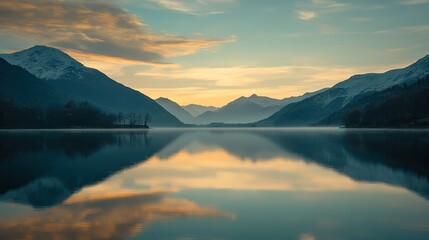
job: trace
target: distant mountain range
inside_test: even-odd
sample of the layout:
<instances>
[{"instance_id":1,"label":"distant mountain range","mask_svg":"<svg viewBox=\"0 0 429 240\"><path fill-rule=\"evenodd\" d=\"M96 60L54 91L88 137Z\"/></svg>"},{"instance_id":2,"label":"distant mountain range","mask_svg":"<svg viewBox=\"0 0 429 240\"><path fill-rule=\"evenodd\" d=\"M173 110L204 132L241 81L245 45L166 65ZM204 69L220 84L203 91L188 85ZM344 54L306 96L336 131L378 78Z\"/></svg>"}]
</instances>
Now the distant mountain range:
<instances>
[{"instance_id":1,"label":"distant mountain range","mask_svg":"<svg viewBox=\"0 0 429 240\"><path fill-rule=\"evenodd\" d=\"M252 123L261 120L270 116L281 109L283 107L291 103L300 101L306 98L308 98L325 90L323 89L312 93L307 93L301 96L281 99L277 99L261 96L254 94L248 97L243 96L235 100L220 108L199 106L197 105L189 105L186 107L181 107L170 99L162 98L155 100L168 111L174 115L180 120L185 123L203 125L214 123L237 124ZM186 111L183 110L188 109L193 112L195 116ZM201 113L197 114L199 110ZM199 109L195 111L194 109Z\"/></svg>"},{"instance_id":2,"label":"distant mountain range","mask_svg":"<svg viewBox=\"0 0 429 240\"><path fill-rule=\"evenodd\" d=\"M183 106L181 107L185 110L190 113L193 117L197 117L197 116L202 114L208 111L214 111L212 112L219 110L219 108L218 107L210 106L204 106L196 104L188 104L190 105Z\"/></svg>"},{"instance_id":3,"label":"distant mountain range","mask_svg":"<svg viewBox=\"0 0 429 240\"><path fill-rule=\"evenodd\" d=\"M7 76L2 76L2 92L1 93L15 101L25 103L33 102L30 98L24 99L30 96L34 99L41 99L46 98L46 94L58 96L64 96L63 99L82 101L87 101L107 112L118 113L120 112L125 113L150 114L153 120L152 125L159 126L182 126L183 124L175 117L150 98L139 92L123 85L113 80L98 70L86 67L65 53L57 49L44 46L34 46L34 47L18 52L10 54L1 54L0 57L4 59L11 64L21 67L36 77L29 77L27 73L25 78L18 77L20 73L11 73ZM32 94L22 95L11 94L21 89L23 85L28 86L25 91L30 91ZM19 86L11 83L16 81L26 82ZM10 71L23 72L16 68ZM54 98L51 102L58 102ZM41 105L46 105L46 103L41 103ZM11 78L6 80L4 77Z\"/></svg>"},{"instance_id":4,"label":"distant mountain range","mask_svg":"<svg viewBox=\"0 0 429 240\"><path fill-rule=\"evenodd\" d=\"M196 117L196 123L200 124L221 123L252 123L261 120L270 116L289 104L300 101L307 98L324 91L323 89L316 92L308 93L301 96L285 98L280 100L254 94L248 97L241 97L233 101L222 107L217 112L207 112Z\"/></svg>"},{"instance_id":5,"label":"distant mountain range","mask_svg":"<svg viewBox=\"0 0 429 240\"><path fill-rule=\"evenodd\" d=\"M378 104L382 103L386 97L381 98L376 96L380 94L385 94L384 90L399 86L409 86L415 84L420 80L425 80L429 73L429 54L415 63L405 68L393 70L381 74L369 73L371 74L356 75L318 94L295 103L289 104L271 116L263 120L256 123L257 126L297 126L320 125L341 125L342 119L347 112L346 110L351 110L351 104L357 107L356 100L365 97L367 101L371 101L371 99L378 99ZM409 97L413 98L418 95L408 94ZM367 104L371 102L361 102L361 104ZM394 94L394 90L389 93ZM371 94L372 98L368 98ZM392 111L396 111L393 107ZM375 127L380 125L373 125Z\"/></svg>"},{"instance_id":6,"label":"distant mountain range","mask_svg":"<svg viewBox=\"0 0 429 240\"><path fill-rule=\"evenodd\" d=\"M426 104L426 84L429 74L429 55L419 60L406 68L393 70L380 74L373 73L354 76L329 88L295 97L276 99L254 94L248 97L241 97L220 108L193 104L183 107L168 98L160 98L156 101L137 91L127 87L113 80L98 70L86 67L65 53L57 49L44 46L35 46L22 51L10 54L0 54L0 97L11 100L22 106L35 106L45 108L50 106L62 104L70 100L81 101L86 101L107 112L114 113L132 113L142 114L149 113L153 120L152 126L186 126L182 123L204 125L215 123L222 124L242 124L254 126L289 126L342 125L345 118L353 110L357 110L359 114L358 125L375 127L384 126L396 126L394 123L404 126L410 126L410 121L414 124L418 122L425 122L429 115L425 110L420 108ZM402 96L407 101L400 101L402 114L408 116L400 121L395 116L387 114L390 105L398 105L398 100L394 96ZM362 114L370 114L380 119L386 119L382 122L369 121L369 117ZM375 115L376 108L378 112L384 112L384 115ZM395 111L395 107L390 107L391 111Z\"/></svg>"}]
</instances>

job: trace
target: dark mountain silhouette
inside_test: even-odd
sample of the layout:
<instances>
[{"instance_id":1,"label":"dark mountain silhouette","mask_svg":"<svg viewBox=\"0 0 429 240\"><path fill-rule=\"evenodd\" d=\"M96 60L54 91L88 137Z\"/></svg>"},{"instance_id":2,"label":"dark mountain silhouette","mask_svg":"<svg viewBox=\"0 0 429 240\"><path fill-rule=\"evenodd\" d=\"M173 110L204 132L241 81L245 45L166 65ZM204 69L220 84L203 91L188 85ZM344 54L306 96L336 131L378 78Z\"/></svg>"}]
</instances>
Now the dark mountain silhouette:
<instances>
[{"instance_id":1,"label":"dark mountain silhouette","mask_svg":"<svg viewBox=\"0 0 429 240\"><path fill-rule=\"evenodd\" d=\"M359 97L359 95L379 92L394 86L404 84L411 84L429 75L429 54L415 63L405 68L393 70L380 74L372 74L356 75L344 81L337 84L331 88L316 95L295 103L289 104L273 115L255 124L259 126L306 126L315 124L319 122L343 108L356 97Z\"/></svg>"},{"instance_id":2,"label":"dark mountain silhouette","mask_svg":"<svg viewBox=\"0 0 429 240\"><path fill-rule=\"evenodd\" d=\"M4 54L0 55L3 58L11 64L20 66L41 79L45 80L45 83L49 85L65 96L77 101L87 101L105 111L116 113L131 113L150 114L153 120L152 125L159 126L179 126L183 125L179 120L160 106L156 102L145 95L137 91L127 87L113 80L98 70L86 67L60 50L54 48L42 46L34 46L34 47L18 52L10 54Z\"/></svg>"},{"instance_id":3,"label":"dark mountain silhouette","mask_svg":"<svg viewBox=\"0 0 429 240\"><path fill-rule=\"evenodd\" d=\"M12 101L14 104L27 107L47 107L60 105L66 102L66 97L58 92L58 91L44 81L38 78L19 66L15 66L10 64L0 57L0 97L4 100Z\"/></svg>"},{"instance_id":4,"label":"dark mountain silhouette","mask_svg":"<svg viewBox=\"0 0 429 240\"><path fill-rule=\"evenodd\" d=\"M319 123L323 125L339 125L344 124L349 127L398 127L429 126L429 76L426 77L414 83L397 85L393 87L380 92L362 94L356 97L339 111L332 114ZM351 115L354 111L358 113L354 120Z\"/></svg>"}]
</instances>

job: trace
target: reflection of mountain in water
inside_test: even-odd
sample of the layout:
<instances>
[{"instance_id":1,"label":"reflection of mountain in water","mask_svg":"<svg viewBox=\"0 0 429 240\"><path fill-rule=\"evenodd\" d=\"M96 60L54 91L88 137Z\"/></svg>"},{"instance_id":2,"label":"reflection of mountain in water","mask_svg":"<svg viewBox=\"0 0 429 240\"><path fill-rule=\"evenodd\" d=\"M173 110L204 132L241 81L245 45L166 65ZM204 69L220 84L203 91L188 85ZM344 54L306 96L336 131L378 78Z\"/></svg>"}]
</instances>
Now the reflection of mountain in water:
<instances>
[{"instance_id":1,"label":"reflection of mountain in water","mask_svg":"<svg viewBox=\"0 0 429 240\"><path fill-rule=\"evenodd\" d=\"M156 153L163 160L184 149L190 152L198 152L210 149L220 148L244 160L259 161L271 159L276 157L287 158L297 158L333 169L358 181L379 182L402 187L429 198L429 163L426 158L429 154L429 131L359 131L335 129L284 129L218 130L186 130L116 131L89 131L83 132L75 131L53 132L0 132L0 175L8 181L0 181L0 199L27 204L37 207L50 206L61 203L71 195L85 186L94 184L125 168L146 160Z\"/></svg>"},{"instance_id":2,"label":"reflection of mountain in water","mask_svg":"<svg viewBox=\"0 0 429 240\"><path fill-rule=\"evenodd\" d=\"M108 177L112 174L147 159L160 150L177 136L177 132L157 134L154 136L146 131L134 131L130 132L120 131L107 132L97 131L89 131L83 132L73 131L65 132L22 132L16 133L6 132L0 133L0 175L8 181L0 181L0 198L10 201L28 204L38 207L51 206L62 202L72 194L85 186L94 184Z\"/></svg>"},{"instance_id":3,"label":"reflection of mountain in water","mask_svg":"<svg viewBox=\"0 0 429 240\"><path fill-rule=\"evenodd\" d=\"M358 181L379 182L406 188L429 199L429 163L427 159L429 155L429 131L367 131L361 130L357 131L336 129L276 129L266 130L258 129L256 130L223 130L190 132L182 135L174 142L162 150L158 155L163 156L169 156L180 150L185 149L190 152L194 152L209 148L221 148L241 158L256 161L278 157L288 157L292 156L327 167Z\"/></svg>"}]
</instances>

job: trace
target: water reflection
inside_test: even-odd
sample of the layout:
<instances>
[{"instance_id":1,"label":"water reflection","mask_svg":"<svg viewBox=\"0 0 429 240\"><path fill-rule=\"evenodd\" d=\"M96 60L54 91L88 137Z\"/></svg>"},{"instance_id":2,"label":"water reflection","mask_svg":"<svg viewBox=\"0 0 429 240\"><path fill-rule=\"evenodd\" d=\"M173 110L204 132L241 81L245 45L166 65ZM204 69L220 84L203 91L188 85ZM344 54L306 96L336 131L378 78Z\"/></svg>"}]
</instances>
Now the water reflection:
<instances>
[{"instance_id":1,"label":"water reflection","mask_svg":"<svg viewBox=\"0 0 429 240\"><path fill-rule=\"evenodd\" d=\"M323 129L314 130L298 129L281 130L194 130L182 131L178 130L138 131L121 131L105 132L101 131L31 132L4 132L0 134L1 157L0 162L0 175L9 180L0 182L0 195L2 199L20 203L30 204L36 207L51 206L62 202L75 192L86 186L95 184L115 173L145 161L155 155L154 161L142 165L152 170L144 174L146 186L151 181L160 181L164 175L172 178L165 184L178 185L180 176L187 177L187 187L197 187L240 188L251 189L308 190L320 190L335 189L336 184L346 189L357 183L351 179L368 182L379 182L406 188L424 196L429 197L429 163L427 157L429 153L429 133L420 131L354 131ZM327 168L332 169L346 176L327 174ZM157 160L169 160L169 164L155 164ZM264 179L269 179L273 186L264 185Z\"/></svg>"},{"instance_id":2,"label":"water reflection","mask_svg":"<svg viewBox=\"0 0 429 240\"><path fill-rule=\"evenodd\" d=\"M153 221L166 221L179 218L194 217L211 217L234 218L233 213L223 212L214 209L200 206L190 201L183 199L167 198L164 193L148 193L146 194L140 194L102 196L96 199L80 199L68 201L66 204L54 207L44 211L34 212L25 216L10 217L6 219L0 219L0 239L123 239L135 235Z\"/></svg>"},{"instance_id":3,"label":"water reflection","mask_svg":"<svg viewBox=\"0 0 429 240\"><path fill-rule=\"evenodd\" d=\"M1 157L0 166L0 175L9 181L0 181L0 194L2 199L19 203L30 204L35 207L45 207L61 203L72 194L85 186L94 184L123 169L146 160L178 136L173 132L166 134L149 135L147 131L131 132L106 132L88 131L82 132L78 131L54 132L4 132L0 134Z\"/></svg>"},{"instance_id":4,"label":"water reflection","mask_svg":"<svg viewBox=\"0 0 429 240\"><path fill-rule=\"evenodd\" d=\"M241 207L231 207L223 196L227 196L226 190L234 193L241 206L248 205L264 196L259 204L285 198L289 205L308 201L317 206L335 211L335 205L342 201L353 207L363 203L354 200L361 198L368 200L368 192L387 194L370 200L365 207L377 201L381 204L378 208L389 208L390 212L405 211L397 214L410 214L409 211L425 212L429 207L414 199L414 206L427 206L416 210L401 201L387 204L391 196L409 196L408 190L428 200L429 194L429 131L392 131L325 129L268 129L166 130L143 131L72 131L40 132L36 131L0 132L0 175L9 180L0 182L0 214L8 217L0 217L0 239L18 239L33 236L37 239L75 239L79 236L88 239L120 239L147 234L150 239L162 239L158 232L152 233L145 228L150 223L167 221L186 218L223 219L233 222L259 207L246 208L245 213ZM265 218L275 218L276 213L288 209L286 215L294 216L288 222L296 230L292 236L296 239L314 237L314 233L292 221L299 213L290 214L295 211L286 207L285 203L277 202L264 207ZM413 215L417 223L412 226L429 226L429 218ZM330 193L330 205L320 205L324 193ZM410 223L401 218L389 220L402 227ZM276 196L273 192L289 192L299 194L291 199L289 195ZM318 215L303 215L304 222L317 219ZM247 196L240 191L265 192L260 195ZM246 235L241 231L239 236L232 234L231 239L241 239ZM347 193L348 199L331 193ZM43 209L35 211L25 205ZM331 218L330 223L340 221ZM245 238L252 239L254 234Z\"/></svg>"}]
</instances>

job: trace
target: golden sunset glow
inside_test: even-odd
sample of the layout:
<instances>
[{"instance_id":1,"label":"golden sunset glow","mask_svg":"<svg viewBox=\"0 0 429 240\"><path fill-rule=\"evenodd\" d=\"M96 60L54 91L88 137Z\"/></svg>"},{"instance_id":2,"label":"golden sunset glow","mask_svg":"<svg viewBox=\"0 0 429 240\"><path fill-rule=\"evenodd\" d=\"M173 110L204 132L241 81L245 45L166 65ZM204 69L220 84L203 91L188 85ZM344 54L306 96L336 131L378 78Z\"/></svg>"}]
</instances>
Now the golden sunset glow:
<instances>
[{"instance_id":1,"label":"golden sunset glow","mask_svg":"<svg viewBox=\"0 0 429 240\"><path fill-rule=\"evenodd\" d=\"M219 1L209 0L153 0L135 1L17 0L0 2L0 9L3 13L0 17L0 36L4 43L0 51L9 52L20 50L36 44L42 44L58 48L74 57L89 67L99 69L113 79L153 98L166 97L182 105L193 104L220 106L240 97L254 94L280 99L297 96L331 86L356 74L367 72L382 72L397 67L403 67L421 56L427 49L428 22L423 17L411 17L406 14L411 11L418 16L422 13L405 9L420 9L427 7L426 1L399 1L380 4L375 2L361 3L343 2L334 0L324 1L287 1L273 2L226 0ZM402 23L395 23L402 18Z\"/></svg>"},{"instance_id":2,"label":"golden sunset glow","mask_svg":"<svg viewBox=\"0 0 429 240\"><path fill-rule=\"evenodd\" d=\"M241 159L221 149L211 150L191 153L185 150L181 151L166 159L161 159L156 156L134 168L113 176L103 183L88 187L73 197L96 195L113 191L120 193L127 190L123 188L123 182L130 178L139 186L149 186L149 188L141 191L168 191L179 192L186 189L220 189L245 190L307 191L311 192L318 191L378 190L391 191L403 191L398 188L387 186L383 184L370 184L360 183L333 171L314 164L309 164L297 159L274 158L256 162L249 159Z\"/></svg>"}]
</instances>

